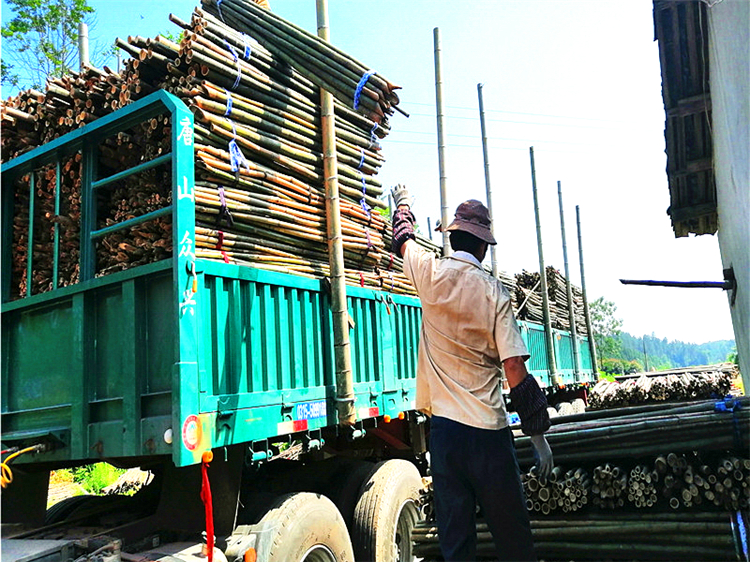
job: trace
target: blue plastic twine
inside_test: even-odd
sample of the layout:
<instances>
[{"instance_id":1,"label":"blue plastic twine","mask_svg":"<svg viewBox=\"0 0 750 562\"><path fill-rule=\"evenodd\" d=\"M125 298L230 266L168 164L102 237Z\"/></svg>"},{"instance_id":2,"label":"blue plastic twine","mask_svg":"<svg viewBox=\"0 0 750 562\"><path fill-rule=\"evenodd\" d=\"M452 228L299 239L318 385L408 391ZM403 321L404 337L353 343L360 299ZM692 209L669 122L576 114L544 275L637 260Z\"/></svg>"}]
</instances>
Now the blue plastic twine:
<instances>
[{"instance_id":1,"label":"blue plastic twine","mask_svg":"<svg viewBox=\"0 0 750 562\"><path fill-rule=\"evenodd\" d=\"M218 12L221 19L224 23L226 23L222 14L220 6L223 1L224 0L217 0L217 4L216 2Z\"/></svg>"},{"instance_id":2,"label":"blue plastic twine","mask_svg":"<svg viewBox=\"0 0 750 562\"><path fill-rule=\"evenodd\" d=\"M227 96L225 116L227 116L231 115L231 113L233 105L233 101L231 95L229 91L225 89L225 92Z\"/></svg>"},{"instance_id":3,"label":"blue plastic twine","mask_svg":"<svg viewBox=\"0 0 750 562\"><path fill-rule=\"evenodd\" d=\"M245 34L243 32L242 35L244 46L244 55L243 55L246 60L250 60L252 52L248 39L250 38Z\"/></svg>"},{"instance_id":4,"label":"blue plastic twine","mask_svg":"<svg viewBox=\"0 0 750 562\"><path fill-rule=\"evenodd\" d=\"M361 170L365 162L365 154L364 149L360 148L361 156L359 164L357 168L359 170Z\"/></svg>"},{"instance_id":5,"label":"blue plastic twine","mask_svg":"<svg viewBox=\"0 0 750 562\"><path fill-rule=\"evenodd\" d=\"M355 90L354 97L354 102L353 106L355 110L359 108L361 94L364 87L367 82L372 75L376 74L376 71L372 70L367 70L359 81L359 82Z\"/></svg>"},{"instance_id":6,"label":"blue plastic twine","mask_svg":"<svg viewBox=\"0 0 750 562\"><path fill-rule=\"evenodd\" d=\"M236 142L236 128L233 122L230 120L234 138L229 142L228 147L230 155L230 161L231 171L235 173L239 171L240 167L244 164L249 171L249 165L241 150Z\"/></svg>"},{"instance_id":7,"label":"blue plastic twine","mask_svg":"<svg viewBox=\"0 0 750 562\"><path fill-rule=\"evenodd\" d=\"M741 511L737 510L737 517L740 536L745 560L749 560L748 551L748 547L747 536L744 521L741 514Z\"/></svg>"}]
</instances>

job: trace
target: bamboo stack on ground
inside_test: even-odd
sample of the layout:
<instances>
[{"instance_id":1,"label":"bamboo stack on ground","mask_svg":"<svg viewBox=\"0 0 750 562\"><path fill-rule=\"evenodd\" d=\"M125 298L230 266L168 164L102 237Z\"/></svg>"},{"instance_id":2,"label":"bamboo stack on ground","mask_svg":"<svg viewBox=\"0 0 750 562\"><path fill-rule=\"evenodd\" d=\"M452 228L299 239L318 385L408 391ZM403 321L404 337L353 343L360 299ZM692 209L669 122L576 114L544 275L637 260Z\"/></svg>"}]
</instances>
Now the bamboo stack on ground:
<instances>
[{"instance_id":1,"label":"bamboo stack on ground","mask_svg":"<svg viewBox=\"0 0 750 562\"><path fill-rule=\"evenodd\" d=\"M743 397L718 403L713 400L698 402L690 402L653 408L634 408L637 413L624 412L621 416L597 418L586 414L551 419L552 425L546 436L555 454L555 462L568 464L599 461L605 458L611 462L618 459L660 455L667 449L677 453L708 450L726 450L747 451L750 447L750 397ZM520 430L513 430L516 435L515 443L520 467L531 467L534 462L532 449L529 437L520 435ZM572 418L578 421L565 421Z\"/></svg>"},{"instance_id":2,"label":"bamboo stack on ground","mask_svg":"<svg viewBox=\"0 0 750 562\"><path fill-rule=\"evenodd\" d=\"M591 487L591 480L584 469L569 470L564 472L560 466L556 466L551 472L549 477L545 479L538 476L535 469L521 475L521 479L525 493L527 507L530 512L539 512L545 515L559 511L566 513L582 510L589 500L589 494Z\"/></svg>"},{"instance_id":3,"label":"bamboo stack on ground","mask_svg":"<svg viewBox=\"0 0 750 562\"><path fill-rule=\"evenodd\" d=\"M734 560L736 553L742 549L742 537L749 532L747 511L739 513L708 513L624 514L554 517L541 519L532 517L531 527L536 553L539 558L550 561L589 560L635 560L644 561L656 560L675 561ZM426 561L441 560L436 527L432 521L421 521L412 531L413 554ZM497 556L491 535L485 521L479 520L476 525L478 542L477 552L481 559L493 559Z\"/></svg>"},{"instance_id":4,"label":"bamboo stack on ground","mask_svg":"<svg viewBox=\"0 0 750 562\"><path fill-rule=\"evenodd\" d=\"M653 402L661 402L671 400L705 399L713 395L723 396L727 394L731 387L732 371L711 370L710 366L706 372L684 372L680 374L670 374L658 376L650 376L645 373L640 374L637 379L627 378L621 382L601 380L591 389L589 396L589 409L593 410L627 406Z\"/></svg>"}]
</instances>

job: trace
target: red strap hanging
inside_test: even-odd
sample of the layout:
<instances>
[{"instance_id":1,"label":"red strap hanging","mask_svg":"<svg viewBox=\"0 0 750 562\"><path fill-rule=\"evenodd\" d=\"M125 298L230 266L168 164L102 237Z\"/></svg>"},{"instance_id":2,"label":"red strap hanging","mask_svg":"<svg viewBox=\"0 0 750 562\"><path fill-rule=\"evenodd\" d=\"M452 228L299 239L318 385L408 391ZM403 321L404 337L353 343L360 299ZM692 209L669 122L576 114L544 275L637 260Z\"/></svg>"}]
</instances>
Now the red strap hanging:
<instances>
[{"instance_id":1,"label":"red strap hanging","mask_svg":"<svg viewBox=\"0 0 750 562\"><path fill-rule=\"evenodd\" d=\"M207 471L209 464L213 459L212 451L208 451L203 454L201 467L202 477L202 483L200 496L205 508L207 543L207 558L208 562L213 562L214 538L214 525L213 518L212 497L208 475Z\"/></svg>"}]
</instances>

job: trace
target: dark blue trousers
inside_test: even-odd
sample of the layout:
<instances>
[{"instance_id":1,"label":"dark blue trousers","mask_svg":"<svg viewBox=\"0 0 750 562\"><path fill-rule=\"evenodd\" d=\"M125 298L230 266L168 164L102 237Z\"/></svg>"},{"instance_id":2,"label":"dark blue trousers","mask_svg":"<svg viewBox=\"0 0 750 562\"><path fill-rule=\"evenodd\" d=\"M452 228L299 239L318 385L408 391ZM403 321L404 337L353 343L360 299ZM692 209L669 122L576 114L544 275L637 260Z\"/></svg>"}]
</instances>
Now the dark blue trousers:
<instances>
[{"instance_id":1,"label":"dark blue trousers","mask_svg":"<svg viewBox=\"0 0 750 562\"><path fill-rule=\"evenodd\" d=\"M476 504L479 504L494 541L499 559L503 561L536 561L528 515L510 428L495 430L481 429L465 425L446 418L432 416L430 434L430 458L439 541L442 554L446 562L471 562L476 560Z\"/></svg>"}]
</instances>

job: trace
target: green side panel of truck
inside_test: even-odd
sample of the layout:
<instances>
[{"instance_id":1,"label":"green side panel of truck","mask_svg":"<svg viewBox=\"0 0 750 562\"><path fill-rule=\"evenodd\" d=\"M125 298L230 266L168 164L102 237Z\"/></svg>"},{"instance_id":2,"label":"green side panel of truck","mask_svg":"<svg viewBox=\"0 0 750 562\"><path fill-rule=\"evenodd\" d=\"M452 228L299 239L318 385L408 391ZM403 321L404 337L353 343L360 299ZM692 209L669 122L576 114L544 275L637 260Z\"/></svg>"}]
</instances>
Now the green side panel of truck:
<instances>
[{"instance_id":1,"label":"green side panel of truck","mask_svg":"<svg viewBox=\"0 0 750 562\"><path fill-rule=\"evenodd\" d=\"M192 114L182 102L163 90L3 165L2 222L2 447L32 444L44 439L57 445L54 450L18 461L61 463L167 454L178 467L200 462L203 451L239 443L256 443L336 424L334 360L329 298L324 281L195 258L194 160L192 141ZM95 189L105 189L112 179L96 177L97 143L106 137L165 112L172 116L172 154L159 156L159 164L171 164L173 205L153 216L172 215L174 257L102 277L94 277L95 239L122 225L96 231ZM10 300L10 250L12 242L13 182L30 171L56 162L77 151L82 153L84 178L81 225L81 282L17 300ZM401 413L414 408L417 355L421 313L418 299L359 287L347 287L348 307L353 323L349 333L358 419ZM542 327L521 322L523 336L532 354L530 369L544 383L548 377Z\"/></svg>"}]
</instances>

